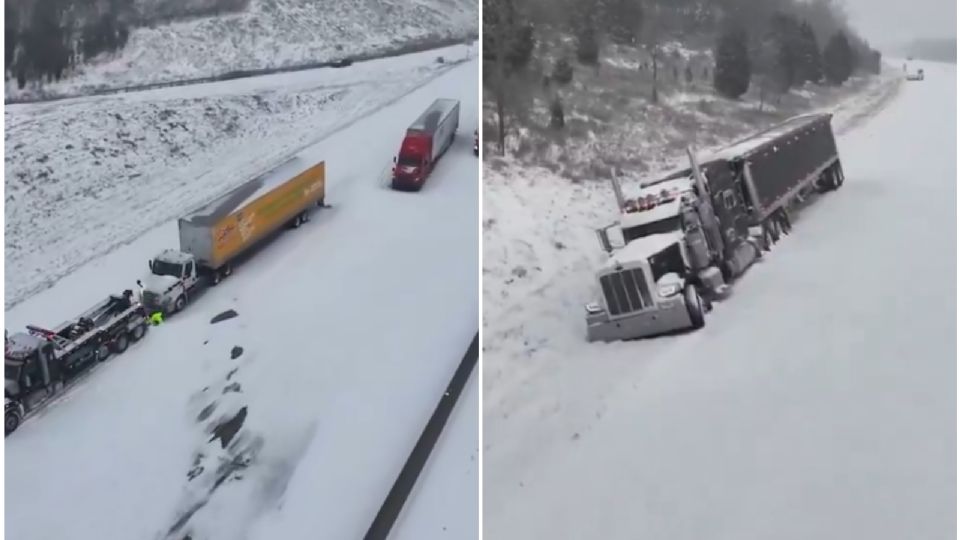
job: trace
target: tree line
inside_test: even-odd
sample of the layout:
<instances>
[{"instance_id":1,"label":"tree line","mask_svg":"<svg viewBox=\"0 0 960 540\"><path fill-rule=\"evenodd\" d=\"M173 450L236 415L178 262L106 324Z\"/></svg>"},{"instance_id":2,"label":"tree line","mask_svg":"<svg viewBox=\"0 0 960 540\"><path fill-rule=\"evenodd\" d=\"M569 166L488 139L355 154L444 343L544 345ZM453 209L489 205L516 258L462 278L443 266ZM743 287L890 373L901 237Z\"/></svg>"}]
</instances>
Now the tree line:
<instances>
[{"instance_id":1,"label":"tree line","mask_svg":"<svg viewBox=\"0 0 960 540\"><path fill-rule=\"evenodd\" d=\"M15 77L21 89L30 81L49 82L62 79L68 72L79 64L102 53L117 51L125 45L129 37L130 28L129 21L132 11L132 0L111 0L107 3L90 1L86 3L69 0L36 0L32 2L6 2L5 7L5 70L6 78Z\"/></svg>"},{"instance_id":2,"label":"tree line","mask_svg":"<svg viewBox=\"0 0 960 540\"><path fill-rule=\"evenodd\" d=\"M610 44L641 50L645 57L640 69L648 69L652 78L649 100L658 102L667 42L691 43L694 48L713 49L712 84L717 93L732 99L741 98L754 83L760 90L761 102L806 83L840 85L857 70L879 74L881 55L852 31L840 6L832 0L483 0L483 39L484 87L492 94L497 109L498 137L502 151L507 100L521 85L535 52L539 36L560 35L572 37L572 56L557 58L545 84L567 85L573 78L572 62L598 68L605 45ZM557 97L552 108L554 125L563 126L562 107ZM689 64L683 72L688 83L695 77ZM679 78L678 68L673 66L675 80Z\"/></svg>"},{"instance_id":3,"label":"tree line","mask_svg":"<svg viewBox=\"0 0 960 540\"><path fill-rule=\"evenodd\" d=\"M124 48L134 27L197 16L208 16L243 10L247 5L249 0L175 0L134 4L134 0L8 0L5 4L5 78L16 78L21 89L31 80L41 83L63 79L75 67L101 54L116 52Z\"/></svg>"}]
</instances>

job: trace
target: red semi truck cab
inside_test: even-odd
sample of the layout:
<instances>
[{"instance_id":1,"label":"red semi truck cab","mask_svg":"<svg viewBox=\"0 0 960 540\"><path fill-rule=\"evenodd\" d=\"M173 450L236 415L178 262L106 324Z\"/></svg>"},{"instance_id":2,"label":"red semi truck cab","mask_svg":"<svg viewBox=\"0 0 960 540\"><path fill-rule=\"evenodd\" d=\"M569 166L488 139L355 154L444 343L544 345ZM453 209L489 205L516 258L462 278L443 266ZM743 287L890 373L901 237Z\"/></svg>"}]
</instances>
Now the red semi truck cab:
<instances>
[{"instance_id":1,"label":"red semi truck cab","mask_svg":"<svg viewBox=\"0 0 960 540\"><path fill-rule=\"evenodd\" d=\"M419 190L432 170L435 164L453 142L459 122L459 101L451 99L437 99L408 129L402 142L400 150L396 158L391 187L394 189L403 190Z\"/></svg>"}]
</instances>

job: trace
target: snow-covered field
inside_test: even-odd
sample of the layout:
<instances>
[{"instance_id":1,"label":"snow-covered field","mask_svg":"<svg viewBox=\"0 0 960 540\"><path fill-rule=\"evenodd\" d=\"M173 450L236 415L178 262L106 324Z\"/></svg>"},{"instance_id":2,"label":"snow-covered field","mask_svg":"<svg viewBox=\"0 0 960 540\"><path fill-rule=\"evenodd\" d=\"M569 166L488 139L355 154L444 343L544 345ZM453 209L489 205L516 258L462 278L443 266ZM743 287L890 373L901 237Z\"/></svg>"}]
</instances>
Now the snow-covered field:
<instances>
[{"instance_id":1,"label":"snow-covered field","mask_svg":"<svg viewBox=\"0 0 960 540\"><path fill-rule=\"evenodd\" d=\"M478 327L478 173L471 146L477 119L478 61L472 60L441 73L421 72L400 60L387 64L374 90L362 85L357 95L375 112L358 120L362 105L346 105L314 115L315 132L302 134L304 144L352 117L356 122L301 151L307 159L326 160L330 209L317 212L308 225L275 238L220 286L209 290L123 355L113 358L52 407L23 425L5 442L6 537L27 539L181 538L207 539L358 538L366 531ZM51 325L88 307L105 294L127 288L146 270L145 261L159 249L177 245L176 223L169 220L71 272L52 287L28 298L5 314L10 331L31 323ZM451 531L475 531L476 515L466 525L416 517L439 491L450 511L468 520L477 503L476 449L477 423L467 404L460 405L424 474L425 482L408 502L410 519L399 522L397 533L424 539L444 525ZM459 137L419 194L395 193L380 183L407 125L438 96L462 99ZM229 184L228 180L180 178L173 168L128 204L141 212L179 200L192 202ZM281 142L268 140L196 159L243 162L279 150ZM210 318L230 308L240 316L213 325ZM476 399L478 389L467 387L461 399ZM229 438L231 426L240 429L227 445L217 435ZM287 129L302 130L310 121L291 123ZM445 469L452 475L440 482L435 476Z\"/></svg>"},{"instance_id":2,"label":"snow-covered field","mask_svg":"<svg viewBox=\"0 0 960 540\"><path fill-rule=\"evenodd\" d=\"M195 19L134 29L125 48L117 55L104 55L62 82L45 85L43 91L48 94L73 95L93 90L214 76L237 70L276 68L386 52L419 42L476 35L479 3L475 0L355 0L348 2L336 0L252 0L244 12ZM7 84L7 95L36 94L37 90L29 86L21 91L13 84Z\"/></svg>"},{"instance_id":3,"label":"snow-covered field","mask_svg":"<svg viewBox=\"0 0 960 540\"><path fill-rule=\"evenodd\" d=\"M476 54L476 46L456 46L434 51L364 63L340 70L315 70L227 82L104 97L76 99L52 103L8 106L5 111L5 213L6 307L10 307L91 260L198 205L247 180L290 152L314 143L456 67ZM445 56L445 63L435 62L438 55Z\"/></svg>"},{"instance_id":4,"label":"snow-covered field","mask_svg":"<svg viewBox=\"0 0 960 540\"><path fill-rule=\"evenodd\" d=\"M605 182L572 182L542 170L509 166L484 176L484 402L484 533L494 538L847 539L955 538L956 498L956 66L928 63L924 82L903 84L892 98L881 88L841 105L835 122L847 183L797 215L792 233L735 285L731 298L715 306L702 331L635 343L586 344L583 305L597 294L593 273L604 257L592 229L615 220L613 196Z\"/></svg>"}]
</instances>

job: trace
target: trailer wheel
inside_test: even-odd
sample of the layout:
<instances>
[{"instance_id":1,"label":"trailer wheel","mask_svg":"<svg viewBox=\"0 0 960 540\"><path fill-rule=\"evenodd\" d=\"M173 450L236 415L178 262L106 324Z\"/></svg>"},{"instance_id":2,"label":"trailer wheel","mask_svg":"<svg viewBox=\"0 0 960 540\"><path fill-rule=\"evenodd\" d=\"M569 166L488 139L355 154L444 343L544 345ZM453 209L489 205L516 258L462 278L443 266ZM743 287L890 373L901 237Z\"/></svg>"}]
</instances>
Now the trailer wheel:
<instances>
[{"instance_id":1,"label":"trailer wheel","mask_svg":"<svg viewBox=\"0 0 960 540\"><path fill-rule=\"evenodd\" d=\"M13 410L9 410L5 412L5 435L8 435L15 431L19 426L21 420L20 416L18 412Z\"/></svg>"},{"instance_id":2,"label":"trailer wheel","mask_svg":"<svg viewBox=\"0 0 960 540\"><path fill-rule=\"evenodd\" d=\"M129 340L126 334L120 334L116 339L113 344L113 349L116 354L121 354L126 351L129 345Z\"/></svg>"},{"instance_id":3,"label":"trailer wheel","mask_svg":"<svg viewBox=\"0 0 960 540\"><path fill-rule=\"evenodd\" d=\"M146 325L141 323L132 329L129 334L129 338L131 342L136 342L143 338L147 330Z\"/></svg>"},{"instance_id":4,"label":"trailer wheel","mask_svg":"<svg viewBox=\"0 0 960 540\"><path fill-rule=\"evenodd\" d=\"M705 319L703 301L694 285L688 284L684 290L684 300L691 322L692 329L699 329L705 326Z\"/></svg>"},{"instance_id":5,"label":"trailer wheel","mask_svg":"<svg viewBox=\"0 0 960 540\"><path fill-rule=\"evenodd\" d=\"M106 344L101 344L98 348L97 355L98 361L102 362L108 359L112 354L110 347Z\"/></svg>"}]
</instances>

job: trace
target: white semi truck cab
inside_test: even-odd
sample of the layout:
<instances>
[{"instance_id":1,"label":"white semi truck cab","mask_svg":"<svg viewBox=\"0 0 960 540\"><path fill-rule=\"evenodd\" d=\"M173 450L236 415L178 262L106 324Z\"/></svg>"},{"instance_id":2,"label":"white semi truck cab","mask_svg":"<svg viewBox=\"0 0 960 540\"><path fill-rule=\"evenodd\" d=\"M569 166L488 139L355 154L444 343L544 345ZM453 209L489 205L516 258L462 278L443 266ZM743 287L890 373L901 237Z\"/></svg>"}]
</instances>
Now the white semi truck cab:
<instances>
[{"instance_id":1,"label":"white semi truck cab","mask_svg":"<svg viewBox=\"0 0 960 540\"><path fill-rule=\"evenodd\" d=\"M185 307L191 294L201 282L203 278L202 266L196 259L194 255L176 250L168 249L160 253L148 262L150 273L137 283L141 288L141 301L149 312L161 311L165 313L176 313ZM219 274L213 274L214 281L219 281Z\"/></svg>"},{"instance_id":2,"label":"white semi truck cab","mask_svg":"<svg viewBox=\"0 0 960 540\"><path fill-rule=\"evenodd\" d=\"M586 305L587 332L589 341L608 341L666 333L678 329L703 326L709 303L701 297L705 287L711 287L716 294L722 292L724 285L722 273L708 262L707 243L701 217L697 209L693 179L686 175L668 178L642 188L638 198L624 200L618 181L613 180L614 190L621 208L620 222L597 231L600 242L611 257L596 273L603 300Z\"/></svg>"}]
</instances>

